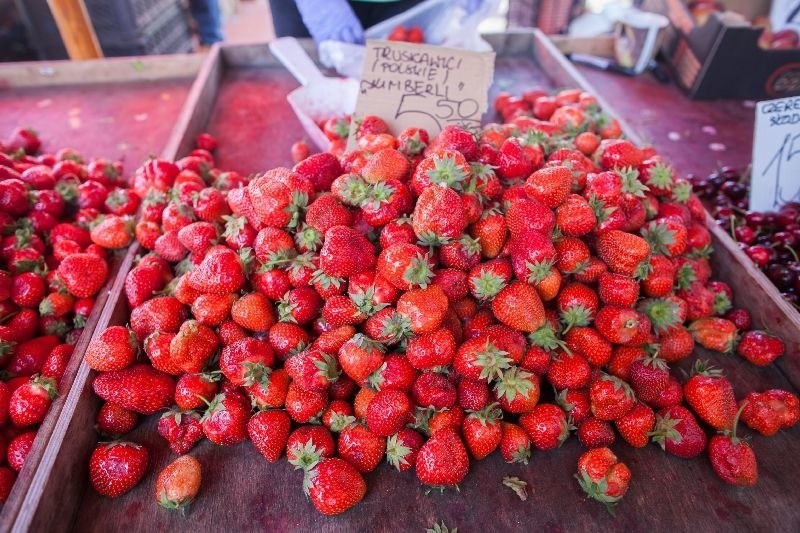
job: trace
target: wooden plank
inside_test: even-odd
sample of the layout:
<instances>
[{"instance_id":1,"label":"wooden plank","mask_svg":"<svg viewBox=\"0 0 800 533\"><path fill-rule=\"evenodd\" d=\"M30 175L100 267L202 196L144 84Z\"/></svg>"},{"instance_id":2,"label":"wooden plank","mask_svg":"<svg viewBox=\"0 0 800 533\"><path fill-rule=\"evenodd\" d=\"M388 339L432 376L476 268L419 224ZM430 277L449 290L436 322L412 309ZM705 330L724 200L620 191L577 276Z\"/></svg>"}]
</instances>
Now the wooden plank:
<instances>
[{"instance_id":1,"label":"wooden plank","mask_svg":"<svg viewBox=\"0 0 800 533\"><path fill-rule=\"evenodd\" d=\"M103 53L96 35L87 10L83 0L48 0L48 4L58 27L60 34L69 55L72 60L94 59L103 57Z\"/></svg>"},{"instance_id":2,"label":"wooden plank","mask_svg":"<svg viewBox=\"0 0 800 533\"><path fill-rule=\"evenodd\" d=\"M204 128L211 108L216 99L223 68L219 44L215 44L210 50L190 90L189 94L175 125L162 153L162 157L169 160L174 160L181 154L187 154L193 145L196 134L190 136L189 132L199 132Z\"/></svg>"},{"instance_id":3,"label":"wooden plank","mask_svg":"<svg viewBox=\"0 0 800 533\"><path fill-rule=\"evenodd\" d=\"M0 65L0 88L56 87L68 85L94 85L102 83L126 83L185 78L195 78L203 60L202 54L179 54L178 55L112 58L77 62L67 61L29 62L9 63Z\"/></svg>"}]
</instances>

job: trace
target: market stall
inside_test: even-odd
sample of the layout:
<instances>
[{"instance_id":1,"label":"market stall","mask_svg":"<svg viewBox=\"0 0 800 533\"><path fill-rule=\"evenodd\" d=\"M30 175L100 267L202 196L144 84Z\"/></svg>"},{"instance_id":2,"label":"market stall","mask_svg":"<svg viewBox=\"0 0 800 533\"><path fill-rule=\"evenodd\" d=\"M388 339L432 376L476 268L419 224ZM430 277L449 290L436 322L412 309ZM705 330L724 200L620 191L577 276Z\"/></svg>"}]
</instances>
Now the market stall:
<instances>
[{"instance_id":1,"label":"market stall","mask_svg":"<svg viewBox=\"0 0 800 533\"><path fill-rule=\"evenodd\" d=\"M800 314L769 265L789 263L792 227L797 208L783 208L757 224L752 239L735 224L747 216L731 194L722 205L704 177L747 168L753 141L754 104L740 100L689 100L679 88L646 75L626 76L572 64L563 54L586 52L586 43L550 38L532 29L482 35L495 57L483 130L448 126L441 135L393 131L373 116L352 121L350 139L328 123L329 153L302 153L303 128L286 98L299 84L264 43L215 45L206 55L0 65L2 130L28 124L41 132L43 153L70 146L84 155L124 160L124 175L95 159L61 171L72 151L38 159L31 138L17 132L0 160L0 206L23 184L32 206L9 212L9 220L30 216L62 180L77 187L79 195L50 220L34 220L32 233L43 240L41 258L64 284L68 277L51 232L57 222L85 228L87 243L73 255L103 257L107 270L81 334L69 310L59 344L75 344L54 381L59 394L42 418L30 423L11 413L9 440L37 431L7 463L20 473L0 513L0 529L15 531L104 531L117 522L132 530L412 531L446 525L451 530L689 530L793 530L800 525L795 499L799 460ZM6 298L5 324L23 309L43 310L15 294ZM387 219L375 211L399 189L409 196ZM688 450L688 420L676 436L677 412L693 421L698 449ZM490 217L502 220L498 245L480 227ZM140 198L130 212L104 200L109 195ZM103 184L103 201L84 199L91 180ZM172 479L165 474L179 456L195 458ZM9 279L40 271L22 272L8 254ZM726 379L696 367L700 359L722 370ZM769 247L770 259L759 265L755 246ZM308 39L301 44L318 65L317 47ZM397 469L390 461L398 453L412 461ZM586 463L610 447L600 466ZM9 366L20 367L12 345ZM80 287L59 289L80 298ZM750 394L778 390L770 399ZM425 203L436 216L423 220ZM108 444L109 436L131 444Z\"/></svg>"}]
</instances>

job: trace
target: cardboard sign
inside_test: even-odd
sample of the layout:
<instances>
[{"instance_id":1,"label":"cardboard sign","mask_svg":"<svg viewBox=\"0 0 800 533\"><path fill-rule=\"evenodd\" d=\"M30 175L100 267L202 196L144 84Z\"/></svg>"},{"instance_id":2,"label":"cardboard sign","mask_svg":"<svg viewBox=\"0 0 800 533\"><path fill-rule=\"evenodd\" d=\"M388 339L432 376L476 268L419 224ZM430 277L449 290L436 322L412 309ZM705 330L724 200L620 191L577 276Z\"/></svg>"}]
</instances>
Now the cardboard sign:
<instances>
[{"instance_id":1,"label":"cardboard sign","mask_svg":"<svg viewBox=\"0 0 800 533\"><path fill-rule=\"evenodd\" d=\"M757 103L753 151L753 161L750 194L750 209L756 211L770 211L787 202L800 200L800 97L791 97L776 100L764 101Z\"/></svg>"},{"instance_id":2,"label":"cardboard sign","mask_svg":"<svg viewBox=\"0 0 800 533\"><path fill-rule=\"evenodd\" d=\"M377 41L367 41L362 79L353 120L358 120L367 115L376 115L386 120L395 136L407 127L424 127L432 137L437 134L447 125L454 124L471 129L477 128L488 106L488 91L492 81L495 54L491 52L477 52L401 42Z\"/></svg>"}]
</instances>

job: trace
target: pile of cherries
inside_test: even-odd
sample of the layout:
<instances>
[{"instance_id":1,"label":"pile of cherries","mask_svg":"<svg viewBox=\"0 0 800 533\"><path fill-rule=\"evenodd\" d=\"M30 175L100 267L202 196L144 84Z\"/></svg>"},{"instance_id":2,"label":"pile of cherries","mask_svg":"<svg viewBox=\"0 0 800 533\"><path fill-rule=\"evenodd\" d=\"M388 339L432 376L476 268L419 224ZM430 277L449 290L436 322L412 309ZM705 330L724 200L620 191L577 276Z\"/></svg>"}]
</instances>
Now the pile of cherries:
<instances>
[{"instance_id":1,"label":"pile of cherries","mask_svg":"<svg viewBox=\"0 0 800 533\"><path fill-rule=\"evenodd\" d=\"M748 210L750 179L749 172L742 172L730 166L724 166L713 171L707 177L689 176L694 188L720 226L730 233L750 259L764 272L780 291L783 297L796 307L800 308L800 261L797 250L800 243L800 202L789 202L781 206L777 211L759 212Z\"/></svg>"}]
</instances>

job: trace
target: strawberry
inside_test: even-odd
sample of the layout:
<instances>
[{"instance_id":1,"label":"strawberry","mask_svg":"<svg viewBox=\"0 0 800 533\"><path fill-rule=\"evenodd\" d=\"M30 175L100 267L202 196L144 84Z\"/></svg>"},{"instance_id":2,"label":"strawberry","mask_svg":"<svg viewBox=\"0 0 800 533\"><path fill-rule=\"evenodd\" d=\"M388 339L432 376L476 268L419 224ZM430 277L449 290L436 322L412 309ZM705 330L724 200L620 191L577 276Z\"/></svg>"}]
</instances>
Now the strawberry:
<instances>
[{"instance_id":1,"label":"strawberry","mask_svg":"<svg viewBox=\"0 0 800 533\"><path fill-rule=\"evenodd\" d=\"M706 434L697 422L692 412L680 405L675 405L659 411L656 417L656 423L653 432L653 441L659 444L664 450L673 455L687 459L695 457L705 450L707 441Z\"/></svg>"},{"instance_id":2,"label":"strawberry","mask_svg":"<svg viewBox=\"0 0 800 533\"><path fill-rule=\"evenodd\" d=\"M98 371L117 371L125 369L135 362L139 347L137 337L133 331L123 326L111 326L91 340L84 355L84 359L89 368Z\"/></svg>"},{"instance_id":3,"label":"strawberry","mask_svg":"<svg viewBox=\"0 0 800 533\"><path fill-rule=\"evenodd\" d=\"M615 420L614 423L619 433L628 444L636 448L641 448L645 446L649 443L650 434L656 422L656 418L652 409L646 405L638 402L634 407L621 417Z\"/></svg>"},{"instance_id":4,"label":"strawberry","mask_svg":"<svg viewBox=\"0 0 800 533\"><path fill-rule=\"evenodd\" d=\"M646 402L650 402L657 398L668 385L669 377L669 368L664 360L656 354L652 354L642 359L635 360L631 365L629 371L629 375L630 383L639 400Z\"/></svg>"},{"instance_id":5,"label":"strawberry","mask_svg":"<svg viewBox=\"0 0 800 533\"><path fill-rule=\"evenodd\" d=\"M300 325L304 325L313 321L317 316L323 304L321 297L312 287L306 286L300 286L285 293L278 303L277 309L278 313L278 319L283 322L292 322Z\"/></svg>"},{"instance_id":6,"label":"strawberry","mask_svg":"<svg viewBox=\"0 0 800 533\"><path fill-rule=\"evenodd\" d=\"M218 337L211 329L193 320L188 320L181 325L179 330L170 343L169 354L171 365L178 372L169 373L193 373L202 371L219 345Z\"/></svg>"},{"instance_id":7,"label":"strawberry","mask_svg":"<svg viewBox=\"0 0 800 533\"><path fill-rule=\"evenodd\" d=\"M163 508L168 509L183 510L195 499L199 491L201 482L201 464L192 456L182 456L165 467L158 475L155 488L156 499Z\"/></svg>"},{"instance_id":8,"label":"strawberry","mask_svg":"<svg viewBox=\"0 0 800 533\"><path fill-rule=\"evenodd\" d=\"M304 479L304 488L307 494L319 512L325 515L336 515L344 512L362 500L366 491L366 483L360 473L346 461L338 458L327 458L322 460L307 472Z\"/></svg>"},{"instance_id":9,"label":"strawberry","mask_svg":"<svg viewBox=\"0 0 800 533\"><path fill-rule=\"evenodd\" d=\"M601 166L605 169L620 169L628 167L634 168L638 168L644 160L644 153L629 140L606 140L600 144L601 153L600 162Z\"/></svg>"},{"instance_id":10,"label":"strawberry","mask_svg":"<svg viewBox=\"0 0 800 533\"><path fill-rule=\"evenodd\" d=\"M321 415L328 402L328 395L324 392L306 391L297 386L293 383L289 383L288 388L285 394L285 407L292 420L298 423L306 423ZM280 375L279 372L272 372L269 377ZM280 407L280 405L273 405L270 407ZM287 383L289 380L288 375L286 377ZM270 389L274 386L270 383Z\"/></svg>"},{"instance_id":11,"label":"strawberry","mask_svg":"<svg viewBox=\"0 0 800 533\"><path fill-rule=\"evenodd\" d=\"M564 335L563 340L568 350L583 355L591 366L596 367L600 367L606 365L610 360L612 356L612 344L602 336L595 328L589 327L574 327Z\"/></svg>"},{"instance_id":12,"label":"strawberry","mask_svg":"<svg viewBox=\"0 0 800 533\"><path fill-rule=\"evenodd\" d=\"M705 362L698 360L695 365L691 376L684 385L684 393L687 403L702 420L717 430L731 430L736 414L736 403L731 383L724 377L721 371L710 366Z\"/></svg>"},{"instance_id":13,"label":"strawberry","mask_svg":"<svg viewBox=\"0 0 800 533\"><path fill-rule=\"evenodd\" d=\"M607 340L615 344L628 345L640 343L642 331L649 332L650 326L649 320L643 315L632 309L606 306L599 309L595 319L595 327Z\"/></svg>"},{"instance_id":14,"label":"strawberry","mask_svg":"<svg viewBox=\"0 0 800 533\"><path fill-rule=\"evenodd\" d=\"M291 421L285 411L277 410L260 411L251 417L247 424L248 434L257 450L270 462L276 462L284 452L289 436Z\"/></svg>"},{"instance_id":15,"label":"strawberry","mask_svg":"<svg viewBox=\"0 0 800 533\"><path fill-rule=\"evenodd\" d=\"M344 428L339 436L337 447L338 456L350 463L361 473L371 472L379 465L385 452L386 439L372 431L365 425L356 423ZM370 417L368 408L368 418L376 419L376 415Z\"/></svg>"},{"instance_id":16,"label":"strawberry","mask_svg":"<svg viewBox=\"0 0 800 533\"><path fill-rule=\"evenodd\" d=\"M755 453L748 443L737 436L737 425L743 408L739 408L739 412L735 414L732 425L725 433L716 435L708 443L708 455L714 472L726 483L739 486L752 486L756 484L758 479L757 463Z\"/></svg>"},{"instance_id":17,"label":"strawberry","mask_svg":"<svg viewBox=\"0 0 800 533\"><path fill-rule=\"evenodd\" d=\"M592 415L601 420L613 421L621 418L631 410L635 405L636 400L633 392L627 383L615 376L604 374L600 378L593 381L589 388Z\"/></svg>"},{"instance_id":18,"label":"strawberry","mask_svg":"<svg viewBox=\"0 0 800 533\"><path fill-rule=\"evenodd\" d=\"M362 382L380 367L384 359L383 354L384 348L381 344L376 342L361 334L356 334L353 338L347 341L339 350L339 363L343 371L354 380L358 383Z\"/></svg>"},{"instance_id":19,"label":"strawberry","mask_svg":"<svg viewBox=\"0 0 800 533\"><path fill-rule=\"evenodd\" d=\"M98 444L92 453L89 465L90 482L97 493L110 498L116 498L128 492L138 484L145 475L149 460L147 449L140 445L130 442L118 441L116 442Z\"/></svg>"},{"instance_id":20,"label":"strawberry","mask_svg":"<svg viewBox=\"0 0 800 533\"><path fill-rule=\"evenodd\" d=\"M407 395L400 391L389 389L382 389L377 392L368 405L366 417L367 427L378 436L387 437L400 431L404 426L412 412L412 404Z\"/></svg>"},{"instance_id":21,"label":"strawberry","mask_svg":"<svg viewBox=\"0 0 800 533\"><path fill-rule=\"evenodd\" d=\"M479 411L473 411L463 420L461 428L467 447L474 458L478 459L482 459L489 455L499 446L502 439L502 431L499 419L502 415L500 409L498 409L498 404L494 403Z\"/></svg>"},{"instance_id":22,"label":"strawberry","mask_svg":"<svg viewBox=\"0 0 800 533\"><path fill-rule=\"evenodd\" d=\"M716 317L699 318L691 323L688 329L694 338L695 342L708 349L724 353L730 353L734 348L737 333L735 325L728 320Z\"/></svg>"},{"instance_id":23,"label":"strawberry","mask_svg":"<svg viewBox=\"0 0 800 533\"><path fill-rule=\"evenodd\" d=\"M540 169L532 173L527 179L525 183L525 190L531 198L553 209L557 208L566 201L570 193L573 178L572 171L568 168L564 166L554 166Z\"/></svg>"},{"instance_id":24,"label":"strawberry","mask_svg":"<svg viewBox=\"0 0 800 533\"><path fill-rule=\"evenodd\" d=\"M465 478L469 468L469 457L463 443L455 431L449 430L441 430L433 435L420 449L416 459L416 472L419 480L424 484L439 487L457 485Z\"/></svg>"},{"instance_id":25,"label":"strawberry","mask_svg":"<svg viewBox=\"0 0 800 533\"><path fill-rule=\"evenodd\" d=\"M500 422L501 430L501 438L499 448L502 456L505 461L509 463L518 463L527 464L530 457L530 439L526 431L518 425L506 422Z\"/></svg>"},{"instance_id":26,"label":"strawberry","mask_svg":"<svg viewBox=\"0 0 800 533\"><path fill-rule=\"evenodd\" d=\"M105 372L94 379L93 388L96 395L105 400L137 413L149 415L167 407L172 403L175 389L175 383L169 375L158 371L148 365L138 364L120 371Z\"/></svg>"},{"instance_id":27,"label":"strawberry","mask_svg":"<svg viewBox=\"0 0 800 533\"><path fill-rule=\"evenodd\" d=\"M90 234L92 242L104 248L113 250L125 248L132 242L134 236L133 231L134 221L130 216L104 215L91 230Z\"/></svg>"},{"instance_id":28,"label":"strawberry","mask_svg":"<svg viewBox=\"0 0 800 533\"><path fill-rule=\"evenodd\" d=\"M597 248L597 254L608 266L612 272L628 276L641 275L645 272L643 266L650 253L650 248L646 240L635 235L618 230L610 230L599 235L596 242Z\"/></svg>"},{"instance_id":29,"label":"strawberry","mask_svg":"<svg viewBox=\"0 0 800 533\"><path fill-rule=\"evenodd\" d=\"M17 477L16 473L11 468L5 467L0 467L0 503L7 501Z\"/></svg>"},{"instance_id":30,"label":"strawberry","mask_svg":"<svg viewBox=\"0 0 800 533\"><path fill-rule=\"evenodd\" d=\"M157 429L159 434L166 439L172 452L181 455L186 453L194 447L204 436L200 416L196 411L186 411L170 410L161 416L158 422Z\"/></svg>"},{"instance_id":31,"label":"strawberry","mask_svg":"<svg viewBox=\"0 0 800 533\"><path fill-rule=\"evenodd\" d=\"M25 427L41 423L46 415L53 400L58 394L57 384L53 379L44 377L37 377L32 379L26 384L19 387L11 394L8 410L12 423L18 427Z\"/></svg>"},{"instance_id":32,"label":"strawberry","mask_svg":"<svg viewBox=\"0 0 800 533\"><path fill-rule=\"evenodd\" d=\"M448 188L435 186L426 188L418 198L412 214L412 228L422 244L429 245L435 245L442 244L459 237L464 231L467 225L461 200L458 193Z\"/></svg>"},{"instance_id":33,"label":"strawberry","mask_svg":"<svg viewBox=\"0 0 800 533\"><path fill-rule=\"evenodd\" d=\"M38 309L46 294L46 288L45 283L42 277L32 272L24 272L15 276L12 281L11 292L11 299L17 306Z\"/></svg>"},{"instance_id":34,"label":"strawberry","mask_svg":"<svg viewBox=\"0 0 800 533\"><path fill-rule=\"evenodd\" d=\"M423 289L413 289L406 292L397 300L397 313L409 319L411 331L419 335L431 332L439 328L447 312L449 303L444 291L437 285L432 285Z\"/></svg>"},{"instance_id":35,"label":"strawberry","mask_svg":"<svg viewBox=\"0 0 800 533\"><path fill-rule=\"evenodd\" d=\"M607 421L601 420L594 417L589 417L578 427L577 435L581 444L587 449L609 447L615 440L615 436L612 425Z\"/></svg>"},{"instance_id":36,"label":"strawberry","mask_svg":"<svg viewBox=\"0 0 800 533\"><path fill-rule=\"evenodd\" d=\"M188 280L191 287L200 292L216 294L225 294L237 292L246 283L246 273L251 260L250 249L243 249L238 254L229 248L222 246L212 246L207 251L202 261L194 270L190 271Z\"/></svg>"},{"instance_id":37,"label":"strawberry","mask_svg":"<svg viewBox=\"0 0 800 533\"><path fill-rule=\"evenodd\" d=\"M743 400L739 402L739 407L742 408L741 419L747 426L766 436L773 436L781 429L787 429L795 425L800 419L800 403L796 395L785 390L777 389L772 389L760 393L752 392Z\"/></svg>"},{"instance_id":38,"label":"strawberry","mask_svg":"<svg viewBox=\"0 0 800 533\"><path fill-rule=\"evenodd\" d=\"M325 234L325 241L320 252L320 267L327 275L335 277L348 277L374 268L376 260L373 247L366 237L350 227L342 226L333 226Z\"/></svg>"},{"instance_id":39,"label":"strawberry","mask_svg":"<svg viewBox=\"0 0 800 533\"><path fill-rule=\"evenodd\" d=\"M591 368L585 357L578 353L565 353L558 349L552 352L550 364L546 374L548 380L554 388L559 390L570 389L579 389L588 387L590 380Z\"/></svg>"},{"instance_id":40,"label":"strawberry","mask_svg":"<svg viewBox=\"0 0 800 533\"><path fill-rule=\"evenodd\" d=\"M245 397L237 393L226 393L222 392L213 398L201 420L203 432L210 441L218 445L234 445L247 439L247 423L250 412L250 404Z\"/></svg>"},{"instance_id":41,"label":"strawberry","mask_svg":"<svg viewBox=\"0 0 800 533\"><path fill-rule=\"evenodd\" d=\"M771 363L784 354L785 348L783 341L779 338L762 331L752 330L744 333L739 340L736 346L736 353L756 366L765 366Z\"/></svg>"},{"instance_id":42,"label":"strawberry","mask_svg":"<svg viewBox=\"0 0 800 533\"><path fill-rule=\"evenodd\" d=\"M589 449L578 459L578 474L575 476L582 490L586 493L588 498L594 499L605 505L610 511L627 492L631 476L631 472L625 464L620 462L610 449L606 447Z\"/></svg>"},{"instance_id":43,"label":"strawberry","mask_svg":"<svg viewBox=\"0 0 800 533\"><path fill-rule=\"evenodd\" d=\"M567 416L561 408L556 405L543 403L537 405L529 412L520 415L519 423L528 434L534 447L543 451L551 450L561 445L569 436L570 431L575 428L567 421Z\"/></svg>"},{"instance_id":44,"label":"strawberry","mask_svg":"<svg viewBox=\"0 0 800 533\"><path fill-rule=\"evenodd\" d=\"M492 310L497 318L503 323L512 328L525 332L533 332L539 329L545 322L543 305L535 289L526 283L516 281L500 291L492 302Z\"/></svg>"},{"instance_id":45,"label":"strawberry","mask_svg":"<svg viewBox=\"0 0 800 533\"><path fill-rule=\"evenodd\" d=\"M57 270L58 277L64 284L67 290L75 296L81 298L94 296L104 285L108 277L108 267L105 261L96 255L85 253L77 253L69 256L60 263Z\"/></svg>"},{"instance_id":46,"label":"strawberry","mask_svg":"<svg viewBox=\"0 0 800 533\"><path fill-rule=\"evenodd\" d=\"M7 446L6 455L6 459L8 464L15 472L19 473L23 468L28 455L32 449L37 433L36 431L29 431L19 434L11 438L12 433L9 437L11 439Z\"/></svg>"},{"instance_id":47,"label":"strawberry","mask_svg":"<svg viewBox=\"0 0 800 533\"><path fill-rule=\"evenodd\" d=\"M306 471L314 466L321 458L334 456L336 451L333 436L327 428L319 425L302 425L290 433L285 445L288 462L298 469L302 469Z\"/></svg>"},{"instance_id":48,"label":"strawberry","mask_svg":"<svg viewBox=\"0 0 800 533\"><path fill-rule=\"evenodd\" d=\"M539 377L516 367L511 367L503 373L498 381L494 384L494 393L503 410L512 413L526 413L532 411L536 406L539 401L540 390Z\"/></svg>"},{"instance_id":49,"label":"strawberry","mask_svg":"<svg viewBox=\"0 0 800 533\"><path fill-rule=\"evenodd\" d=\"M583 284L578 282L573 282L564 286L560 291L556 301L557 308L560 313L562 321L565 327L562 333L566 333L574 326L587 326L593 319L599 305L598 297L594 290Z\"/></svg>"},{"instance_id":50,"label":"strawberry","mask_svg":"<svg viewBox=\"0 0 800 533\"><path fill-rule=\"evenodd\" d=\"M411 469L415 464L417 455L424 442L423 437L417 432L409 428L403 428L394 435L388 436L386 444L386 456L389 463L399 471L406 471Z\"/></svg>"},{"instance_id":51,"label":"strawberry","mask_svg":"<svg viewBox=\"0 0 800 533\"><path fill-rule=\"evenodd\" d=\"M138 415L114 404L105 402L98 412L96 419L96 429L101 434L113 437L125 434L133 430L138 422Z\"/></svg>"},{"instance_id":52,"label":"strawberry","mask_svg":"<svg viewBox=\"0 0 800 533\"><path fill-rule=\"evenodd\" d=\"M599 298L603 304L619 307L633 307L638 298L640 289L639 285L633 278L610 272L603 272L598 279L598 286L597 290Z\"/></svg>"},{"instance_id":53,"label":"strawberry","mask_svg":"<svg viewBox=\"0 0 800 533\"><path fill-rule=\"evenodd\" d=\"M439 410L452 406L456 403L457 397L457 391L455 385L446 377L441 374L432 372L422 372L417 378L412 388L412 395L416 404L421 407L430 407Z\"/></svg>"},{"instance_id":54,"label":"strawberry","mask_svg":"<svg viewBox=\"0 0 800 533\"><path fill-rule=\"evenodd\" d=\"M594 229L597 223L597 218L591 205L582 196L575 194L569 194L566 198L563 203L556 208L556 224L564 235L575 237L579 237L585 235Z\"/></svg>"}]
</instances>

